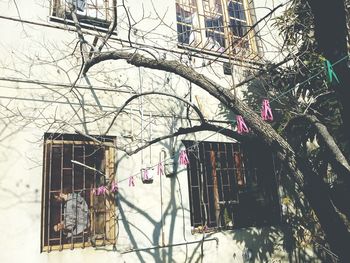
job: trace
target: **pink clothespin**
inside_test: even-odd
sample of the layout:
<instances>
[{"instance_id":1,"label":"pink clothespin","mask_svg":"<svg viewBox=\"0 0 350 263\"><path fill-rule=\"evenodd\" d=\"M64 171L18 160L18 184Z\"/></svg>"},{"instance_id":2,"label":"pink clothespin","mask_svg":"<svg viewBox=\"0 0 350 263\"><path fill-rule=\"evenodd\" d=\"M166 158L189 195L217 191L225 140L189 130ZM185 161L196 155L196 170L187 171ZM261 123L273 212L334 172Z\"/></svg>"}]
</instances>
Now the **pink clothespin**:
<instances>
[{"instance_id":1,"label":"pink clothespin","mask_svg":"<svg viewBox=\"0 0 350 263\"><path fill-rule=\"evenodd\" d=\"M107 188L105 186L101 186L97 188L97 192L96 195L99 195L107 193Z\"/></svg>"},{"instance_id":2,"label":"pink clothespin","mask_svg":"<svg viewBox=\"0 0 350 263\"><path fill-rule=\"evenodd\" d=\"M153 179L155 171L153 168L154 167L149 166L151 167L149 167L142 169L141 170L141 177L142 181L144 184L148 184L153 183Z\"/></svg>"},{"instance_id":3,"label":"pink clothespin","mask_svg":"<svg viewBox=\"0 0 350 263\"><path fill-rule=\"evenodd\" d=\"M249 131L249 129L245 123L243 117L239 115L236 116L237 124L237 132L240 134L244 133L248 133Z\"/></svg>"},{"instance_id":4,"label":"pink clothespin","mask_svg":"<svg viewBox=\"0 0 350 263\"><path fill-rule=\"evenodd\" d=\"M145 181L149 180L149 170L148 169L144 169L143 172L143 180L147 180Z\"/></svg>"},{"instance_id":5,"label":"pink clothespin","mask_svg":"<svg viewBox=\"0 0 350 263\"><path fill-rule=\"evenodd\" d=\"M110 191L111 192L113 193L118 191L118 185L113 181L112 180Z\"/></svg>"},{"instance_id":6,"label":"pink clothespin","mask_svg":"<svg viewBox=\"0 0 350 263\"><path fill-rule=\"evenodd\" d=\"M270 106L269 101L268 99L264 99L262 104L261 115L262 119L264 120L268 120L273 121L273 116L272 111Z\"/></svg>"},{"instance_id":7,"label":"pink clothespin","mask_svg":"<svg viewBox=\"0 0 350 263\"><path fill-rule=\"evenodd\" d=\"M179 164L182 165L187 166L189 163L188 157L186 153L186 150L182 150L180 151L179 160Z\"/></svg>"},{"instance_id":8,"label":"pink clothespin","mask_svg":"<svg viewBox=\"0 0 350 263\"><path fill-rule=\"evenodd\" d=\"M132 187L130 186L134 187L135 185L135 181L134 176L130 176L129 179L129 187Z\"/></svg>"},{"instance_id":9,"label":"pink clothespin","mask_svg":"<svg viewBox=\"0 0 350 263\"><path fill-rule=\"evenodd\" d=\"M157 165L157 175L164 175L164 164L165 163L161 162Z\"/></svg>"}]
</instances>

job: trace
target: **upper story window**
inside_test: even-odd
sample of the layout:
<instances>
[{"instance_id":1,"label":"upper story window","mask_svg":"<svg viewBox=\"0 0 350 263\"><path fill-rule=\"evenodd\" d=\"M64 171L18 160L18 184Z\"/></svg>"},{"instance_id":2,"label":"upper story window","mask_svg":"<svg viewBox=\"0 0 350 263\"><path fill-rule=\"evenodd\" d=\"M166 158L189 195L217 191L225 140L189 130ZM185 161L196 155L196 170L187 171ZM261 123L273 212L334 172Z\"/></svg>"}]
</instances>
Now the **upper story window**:
<instances>
[{"instance_id":1,"label":"upper story window","mask_svg":"<svg viewBox=\"0 0 350 263\"><path fill-rule=\"evenodd\" d=\"M242 51L257 52L256 42L255 40L254 31L248 31L252 23L252 16L253 9L248 7L248 0L176 0L176 9L177 23L178 41L180 45L203 49L215 52L224 52L230 54L236 54Z\"/></svg>"},{"instance_id":2,"label":"upper story window","mask_svg":"<svg viewBox=\"0 0 350 263\"><path fill-rule=\"evenodd\" d=\"M112 20L112 0L51 0L51 19L55 21L62 21L71 24L73 20L72 12L76 12L79 23L83 26L90 26L104 28L108 28Z\"/></svg>"},{"instance_id":3,"label":"upper story window","mask_svg":"<svg viewBox=\"0 0 350 263\"><path fill-rule=\"evenodd\" d=\"M200 142L196 148L194 141L182 141L188 149L189 164L188 167L188 175L191 219L191 224L194 228L193 232L197 232L207 228L210 229L227 229L278 224L280 217L280 213L279 204L272 162L272 156L267 154L257 146L243 149L241 145L237 143Z\"/></svg>"},{"instance_id":4,"label":"upper story window","mask_svg":"<svg viewBox=\"0 0 350 263\"><path fill-rule=\"evenodd\" d=\"M115 148L113 147L115 138L111 137L97 138L104 143L99 144L82 136L74 134L52 134L46 133L44 141L43 186L42 192L41 251L61 250L67 248L71 249L79 247L96 246L116 243L116 229L115 193L111 190L97 195L95 189L110 184L115 176L114 162Z\"/></svg>"}]
</instances>

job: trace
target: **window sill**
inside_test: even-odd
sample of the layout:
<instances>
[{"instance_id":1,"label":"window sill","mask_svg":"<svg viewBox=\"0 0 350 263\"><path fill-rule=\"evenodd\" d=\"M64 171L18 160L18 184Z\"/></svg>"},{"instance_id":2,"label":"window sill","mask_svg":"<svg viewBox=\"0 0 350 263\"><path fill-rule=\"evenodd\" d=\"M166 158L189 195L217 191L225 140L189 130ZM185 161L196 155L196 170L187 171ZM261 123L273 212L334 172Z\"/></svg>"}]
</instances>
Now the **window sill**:
<instances>
[{"instance_id":1,"label":"window sill","mask_svg":"<svg viewBox=\"0 0 350 263\"><path fill-rule=\"evenodd\" d=\"M274 222L272 221L268 222L264 222L256 223L251 225L239 226L235 226L215 227L205 227L201 226L194 228L192 226L191 233L193 235L207 233L215 233L227 231L232 231L245 229L254 228L261 228L278 226L281 224L281 220L279 219Z\"/></svg>"},{"instance_id":2,"label":"window sill","mask_svg":"<svg viewBox=\"0 0 350 263\"><path fill-rule=\"evenodd\" d=\"M79 23L82 28L90 30L96 30L102 32L108 32L108 29L111 22L105 21L105 26L98 26L96 25L100 22L96 20L97 23L96 24L88 23L81 22ZM52 22L63 24L70 26L75 27L74 21L70 19L66 18L63 18L52 15L53 16L49 16L49 21ZM101 21L100 24L102 24Z\"/></svg>"},{"instance_id":3,"label":"window sill","mask_svg":"<svg viewBox=\"0 0 350 263\"><path fill-rule=\"evenodd\" d=\"M115 246L116 243L115 240L110 241L106 240L107 241L102 240L98 240L93 244L89 241L82 243L74 243L74 245L69 244L55 245L48 246L44 246L41 252L49 252L67 250L73 249L77 249L81 248L81 249L93 247L111 246Z\"/></svg>"},{"instance_id":4,"label":"window sill","mask_svg":"<svg viewBox=\"0 0 350 263\"><path fill-rule=\"evenodd\" d=\"M229 230L233 230L236 229L232 226L220 227L208 227L198 226L200 227L193 228L191 229L191 233L192 235L206 233L215 233Z\"/></svg>"}]
</instances>

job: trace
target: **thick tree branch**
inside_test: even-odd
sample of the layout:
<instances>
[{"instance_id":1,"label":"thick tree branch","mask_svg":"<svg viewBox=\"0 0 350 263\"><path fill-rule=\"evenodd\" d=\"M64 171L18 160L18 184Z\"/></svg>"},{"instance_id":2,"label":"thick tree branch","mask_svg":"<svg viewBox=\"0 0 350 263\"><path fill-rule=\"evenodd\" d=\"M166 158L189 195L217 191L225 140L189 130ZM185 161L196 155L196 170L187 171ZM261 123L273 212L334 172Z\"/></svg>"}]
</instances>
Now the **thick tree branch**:
<instances>
[{"instance_id":1,"label":"thick tree branch","mask_svg":"<svg viewBox=\"0 0 350 263\"><path fill-rule=\"evenodd\" d=\"M280 154L280 156L284 162L288 162L299 185L303 188L304 182L303 176L297 167L295 159L294 160L295 154L291 147L270 125L263 121L260 116L243 102L237 98L227 89L217 84L204 75L198 73L193 69L177 61L158 60L146 57L139 54L120 51L114 51L101 54L95 57L86 63L83 73L86 74L92 66L103 61L110 60L124 60L137 67L144 67L174 73L199 86L221 102L230 110L243 116L246 121L255 132L259 136L264 139L267 144L275 148Z\"/></svg>"},{"instance_id":2,"label":"thick tree branch","mask_svg":"<svg viewBox=\"0 0 350 263\"><path fill-rule=\"evenodd\" d=\"M350 166L346 158L338 146L332 135L329 132L326 126L323 124L321 122L316 116L310 115L306 115L302 117L312 123L317 130L319 134L322 138L327 148L330 152L334 158L334 160L339 166L343 167L343 171L345 171L349 177L350 175Z\"/></svg>"},{"instance_id":3,"label":"thick tree branch","mask_svg":"<svg viewBox=\"0 0 350 263\"><path fill-rule=\"evenodd\" d=\"M327 151L327 162L330 162L338 172L339 176L346 176L350 181L350 166L345 156L342 152L332 135L329 132L327 128L316 116L312 115L300 115L290 120L285 129L289 129L293 126L297 124L301 124L305 122L305 121L311 124L316 130L322 141L323 141Z\"/></svg>"},{"instance_id":4,"label":"thick tree branch","mask_svg":"<svg viewBox=\"0 0 350 263\"><path fill-rule=\"evenodd\" d=\"M198 73L193 69L177 61L159 60L148 58L139 54L120 51L116 51L112 52L108 52L95 57L85 64L85 67L83 73L86 74L91 67L98 63L108 60L126 60L128 63L137 67L142 67L170 72L178 75L202 88L225 105L229 109L236 113L241 114L251 126L257 134L262 136L266 141L268 145L282 146L285 152L294 155L293 149L290 146L283 138L274 131L270 125L263 121L262 121L260 116L243 102L237 98L227 89L217 84L207 77Z\"/></svg>"}]
</instances>

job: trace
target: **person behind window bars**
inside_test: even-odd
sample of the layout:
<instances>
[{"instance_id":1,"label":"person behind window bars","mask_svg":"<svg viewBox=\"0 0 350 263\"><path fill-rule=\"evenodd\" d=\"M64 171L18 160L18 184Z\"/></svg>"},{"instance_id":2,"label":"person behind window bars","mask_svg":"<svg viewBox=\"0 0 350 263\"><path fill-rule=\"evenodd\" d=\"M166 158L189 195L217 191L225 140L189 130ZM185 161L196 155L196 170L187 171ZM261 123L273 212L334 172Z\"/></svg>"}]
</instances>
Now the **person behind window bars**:
<instances>
[{"instance_id":1,"label":"person behind window bars","mask_svg":"<svg viewBox=\"0 0 350 263\"><path fill-rule=\"evenodd\" d=\"M67 238L81 234L88 226L89 224L88 210L88 206L86 202L80 194L76 193L61 193L54 195L54 200L65 203L64 204L63 214L64 220L54 226L54 231L57 232L62 230L67 237Z\"/></svg>"}]
</instances>

